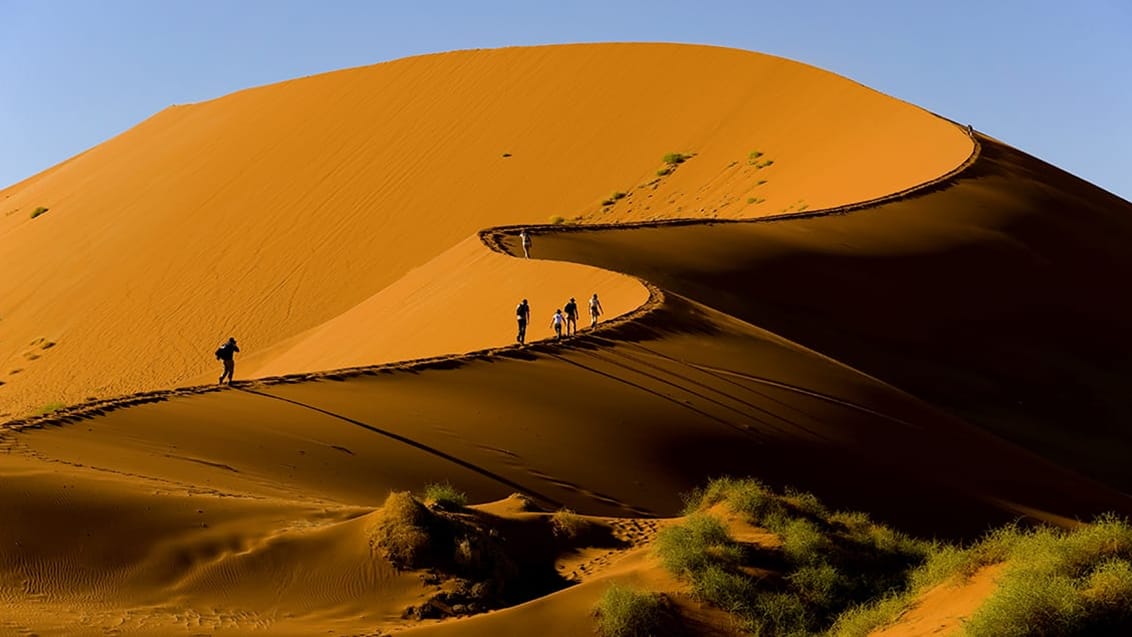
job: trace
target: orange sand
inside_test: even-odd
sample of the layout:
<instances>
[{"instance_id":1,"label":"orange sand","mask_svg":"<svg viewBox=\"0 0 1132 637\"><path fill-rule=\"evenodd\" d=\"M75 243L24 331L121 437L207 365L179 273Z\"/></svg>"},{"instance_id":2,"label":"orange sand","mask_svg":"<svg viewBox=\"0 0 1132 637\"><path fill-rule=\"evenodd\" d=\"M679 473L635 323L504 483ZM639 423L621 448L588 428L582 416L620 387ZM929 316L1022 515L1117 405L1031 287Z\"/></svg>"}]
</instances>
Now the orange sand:
<instances>
[{"instance_id":1,"label":"orange sand","mask_svg":"<svg viewBox=\"0 0 1132 637\"><path fill-rule=\"evenodd\" d=\"M674 45L587 45L454 53L404 60L253 89L198 105L168 109L121 136L2 193L0 225L0 409L14 419L42 405L209 381L219 372L210 352L230 332L242 340L237 376L275 376L226 388L198 387L96 402L52 417L9 422L0 432L0 602L0 632L171 634L254 632L377 634L405 629L473 634L522 633L548 621L574 634L591 628L590 608L608 577L681 596L681 588L651 563L646 544L660 517L678 511L680 493L717 474L750 475L815 492L834 507L865 510L907 531L966 537L1023 512L1052 521L1132 509L1124 463L1132 442L1117 425L1129 408L1119 390L1129 340L1119 337L1130 313L1104 282L1132 267L1122 250L1132 235L1132 205L990 139L976 147L959 127L846 80L793 62L746 52ZM549 510L565 506L590 516L616 516L627 545L557 556L559 573L577 585L515 607L467 619L416 622L401 613L436 591L420 572L398 570L370 547L387 493L447 479L481 503L520 492ZM549 308L595 290L617 320L563 343L512 348L514 303L527 295L536 308L532 337L548 336ZM581 218L589 225L536 228L533 260L519 259L514 224L544 223L551 214ZM482 509L516 528L536 514L509 508L514 498ZM661 154L671 150L695 154L654 184ZM766 221L714 222L710 219L752 217L806 207L800 216ZM679 598L676 606L718 628L711 611ZM814 209L883 197L923 185L867 206L811 214ZM632 193L602 211L600 201L618 189ZM776 163L760 168L747 162L752 149ZM630 224L645 219L683 217L689 222ZM32 221L25 212L39 204L51 211ZM430 362L375 364L428 356Z\"/></svg>"},{"instance_id":2,"label":"orange sand","mask_svg":"<svg viewBox=\"0 0 1132 637\"><path fill-rule=\"evenodd\" d=\"M22 416L46 405L179 385L220 375L210 353L231 334L248 354L278 350L283 358L238 365L236 373L279 371L290 364L339 366L417 357L504 344L513 340L512 310L520 298L542 292L533 334L545 338L550 306L608 284L607 307L622 312L641 299L641 291L612 277L508 261L471 271L440 270L475 258L469 251L440 258L483 227L589 214L614 190L632 192L599 220L697 216L745 217L777 212L803 199L812 208L861 200L917 184L957 165L970 151L970 141L941 119L827 72L767 55L719 48L655 44L611 44L468 51L418 57L258 87L204 103L171 107L121 135L0 194L0 244L0 418ZM416 268L437 286L426 313L395 311L408 290L386 290ZM644 189L669 151L697 153L652 190ZM752 149L776 163L760 171L747 164ZM320 332L319 327L342 316L350 331ZM284 342L322 334L289 354ZM51 210L33 221L28 214L39 205ZM747 206L756 188L766 203ZM57 345L39 350L39 338Z\"/></svg>"}]
</instances>

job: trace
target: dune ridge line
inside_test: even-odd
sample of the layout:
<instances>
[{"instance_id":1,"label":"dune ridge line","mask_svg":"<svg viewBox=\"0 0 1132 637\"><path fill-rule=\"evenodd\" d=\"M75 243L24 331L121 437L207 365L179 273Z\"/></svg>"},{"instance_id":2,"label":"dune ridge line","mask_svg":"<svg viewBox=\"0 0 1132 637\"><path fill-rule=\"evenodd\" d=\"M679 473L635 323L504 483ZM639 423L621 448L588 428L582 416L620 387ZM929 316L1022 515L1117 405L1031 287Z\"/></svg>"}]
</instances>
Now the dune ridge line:
<instances>
[{"instance_id":1,"label":"dune ridge line","mask_svg":"<svg viewBox=\"0 0 1132 637\"><path fill-rule=\"evenodd\" d=\"M649 292L646 303L629 312L600 323L596 328L558 343L548 338L525 345L513 344L461 353L307 373L289 374L238 381L229 386L215 385L199 385L141 392L115 397L84 402L47 413L0 422L0 442L10 433L75 423L127 407L164 401L171 398L216 392L232 388L243 389L322 380L340 380L352 377L431 369L450 369L472 361L496 358L525 358L529 355L552 352L574 340L585 342L600 334L605 336L638 321L664 305L666 296L658 286L634 276ZM851 214L893 202L912 199L943 189L973 166L981 154L979 134L969 127L932 113L936 117L958 127L972 142L972 151L960 164L939 176L893 193L859 202L810 211L778 214L750 219L703 219L687 218L617 223L573 225L551 224L519 224L495 226L479 231L479 238L486 247L494 252L516 257L504 244L505 237L515 236L524 228L534 235L688 226L710 226L718 224L742 224L771 223Z\"/></svg>"}]
</instances>

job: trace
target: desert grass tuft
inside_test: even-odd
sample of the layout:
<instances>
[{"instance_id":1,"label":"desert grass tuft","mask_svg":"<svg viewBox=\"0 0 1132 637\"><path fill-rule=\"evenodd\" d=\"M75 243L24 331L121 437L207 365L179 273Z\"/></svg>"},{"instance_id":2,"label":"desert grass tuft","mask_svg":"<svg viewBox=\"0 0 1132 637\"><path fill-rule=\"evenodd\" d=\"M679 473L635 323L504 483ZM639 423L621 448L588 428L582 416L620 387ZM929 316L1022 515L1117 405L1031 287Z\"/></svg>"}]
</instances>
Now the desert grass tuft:
<instances>
[{"instance_id":1,"label":"desert grass tuft","mask_svg":"<svg viewBox=\"0 0 1132 637\"><path fill-rule=\"evenodd\" d=\"M402 569L411 568L419 564L428 547L430 536L427 528L431 514L423 504L406 491L398 492L394 491L389 494L381 508L380 516L376 525L371 534L371 549L379 551L396 567Z\"/></svg>"},{"instance_id":2,"label":"desert grass tuft","mask_svg":"<svg viewBox=\"0 0 1132 637\"><path fill-rule=\"evenodd\" d=\"M45 415L53 413L65 408L65 404L61 402L52 402L44 405L36 410L36 415Z\"/></svg>"},{"instance_id":3,"label":"desert grass tuft","mask_svg":"<svg viewBox=\"0 0 1132 637\"><path fill-rule=\"evenodd\" d=\"M30 214L30 218L34 219L49 211L49 208L40 206L35 208Z\"/></svg>"},{"instance_id":4,"label":"desert grass tuft","mask_svg":"<svg viewBox=\"0 0 1132 637\"><path fill-rule=\"evenodd\" d=\"M680 164L684 162L692 156L689 154L675 152L671 152L666 154L662 157L662 161L666 164L672 166Z\"/></svg>"},{"instance_id":5,"label":"desert grass tuft","mask_svg":"<svg viewBox=\"0 0 1132 637\"><path fill-rule=\"evenodd\" d=\"M431 483L426 485L424 491L424 500L428 503L447 510L458 510L467 505L467 498L466 494L456 489L453 485L448 482L441 483Z\"/></svg>"},{"instance_id":6,"label":"desert grass tuft","mask_svg":"<svg viewBox=\"0 0 1132 637\"><path fill-rule=\"evenodd\" d=\"M591 529L593 523L569 509L560 509L553 514L550 521L553 532L556 537L572 540L576 539L584 534Z\"/></svg>"},{"instance_id":7,"label":"desert grass tuft","mask_svg":"<svg viewBox=\"0 0 1132 637\"><path fill-rule=\"evenodd\" d=\"M665 625L665 607L662 599L657 595L638 591L613 583L603 594L595 609L598 633L604 637L651 637L661 633Z\"/></svg>"},{"instance_id":8,"label":"desert grass tuft","mask_svg":"<svg viewBox=\"0 0 1132 637\"><path fill-rule=\"evenodd\" d=\"M565 224L566 220L563 216L557 215L553 215L548 219L551 224L558 225Z\"/></svg>"}]
</instances>

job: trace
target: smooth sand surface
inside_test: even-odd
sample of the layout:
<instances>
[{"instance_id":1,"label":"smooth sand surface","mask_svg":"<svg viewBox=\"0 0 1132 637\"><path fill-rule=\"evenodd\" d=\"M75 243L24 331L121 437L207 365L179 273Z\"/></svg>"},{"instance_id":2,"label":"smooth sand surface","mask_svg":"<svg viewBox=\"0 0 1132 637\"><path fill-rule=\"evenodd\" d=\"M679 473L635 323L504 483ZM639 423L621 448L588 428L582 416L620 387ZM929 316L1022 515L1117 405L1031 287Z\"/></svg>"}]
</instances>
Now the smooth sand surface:
<instances>
[{"instance_id":1,"label":"smooth sand surface","mask_svg":"<svg viewBox=\"0 0 1132 637\"><path fill-rule=\"evenodd\" d=\"M929 536L967 537L1020 516L1059 523L1109 510L1129 514L1125 376L1128 309L1107 283L1132 267L1121 249L1132 236L1131 205L990 138L975 144L958 126L826 72L754 53L670 45L588 45L443 54L307 78L164 111L133 130L0 194L10 214L0 218L0 346L8 348L0 404L13 419L0 430L0 587L0 631L52 634L380 633L405 629L476 634L592 630L591 605L613 579L666 593L706 630L725 625L657 567L647 545L657 527L680 510L680 493L725 473L813 491L834 508L863 510L899 528ZM514 507L516 492L548 512L563 507L607 520L620 544L584 544L553 555L558 592L468 619L416 620L403 615L453 582L397 567L373 546L387 494L444 479L458 486L516 544L538 543L545 515ZM537 308L531 336L548 336L549 307L599 290L612 321L564 342L512 347L514 303L527 295ZM229 331L242 339L237 377L260 376L228 387L165 388L219 374L210 352ZM513 225L545 221L549 210L587 223L535 228L533 260L522 259ZM15 418L50 400L71 401L145 391L37 418ZM695 154L655 184L660 155L675 149ZM748 205L740 186L767 189L766 203ZM776 163L758 168L746 155L757 148ZM602 212L600 201L615 190L632 191ZM726 223L790 208L794 216ZM24 212L34 204L52 209L33 221ZM866 206L812 210L880 198ZM685 222L633 224L655 216Z\"/></svg>"},{"instance_id":2,"label":"smooth sand surface","mask_svg":"<svg viewBox=\"0 0 1132 637\"><path fill-rule=\"evenodd\" d=\"M280 350L280 363L351 365L362 351L375 363L510 343L513 308L520 298L539 292L559 303L586 291L537 266L500 277L497 270L430 272L430 281L459 283L433 292L434 312L391 313L376 299L412 293L386 290L487 226L547 222L554 215L606 221L677 217L753 217L807 204L811 209L875 197L920 183L960 164L970 151L970 141L942 119L833 74L781 58L730 49L662 44L604 44L469 51L423 56L253 88L203 103L170 107L128 131L62 164L0 192L0 390L0 418L20 417L49 405L181 385L219 375L211 352L232 334L247 353ZM350 331L332 331L288 354L286 344L347 313ZM664 153L696 153L653 187ZM613 308L630 306L641 292L624 285L604 296ZM618 190L631 193L603 214L599 202ZM747 162L754 149L776 163L760 170ZM41 205L50 212L31 220L30 212Z\"/></svg>"}]
</instances>

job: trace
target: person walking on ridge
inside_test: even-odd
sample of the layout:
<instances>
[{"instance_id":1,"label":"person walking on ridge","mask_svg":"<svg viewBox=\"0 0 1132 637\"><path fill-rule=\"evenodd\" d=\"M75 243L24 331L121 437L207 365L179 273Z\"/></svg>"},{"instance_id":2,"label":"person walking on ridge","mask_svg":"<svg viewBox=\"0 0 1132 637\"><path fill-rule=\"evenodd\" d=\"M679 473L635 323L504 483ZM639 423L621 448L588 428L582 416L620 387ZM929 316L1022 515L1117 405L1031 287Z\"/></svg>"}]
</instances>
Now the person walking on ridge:
<instances>
[{"instance_id":1,"label":"person walking on ridge","mask_svg":"<svg viewBox=\"0 0 1132 637\"><path fill-rule=\"evenodd\" d=\"M591 328L596 327L599 316L603 313L603 309L596 293L595 292L589 302L589 309L591 317Z\"/></svg>"},{"instance_id":2,"label":"person walking on ridge","mask_svg":"<svg viewBox=\"0 0 1132 637\"><path fill-rule=\"evenodd\" d=\"M562 336L562 331L565 320L561 309L556 309L554 316L553 316L551 325L555 331L556 335L556 340L561 340Z\"/></svg>"},{"instance_id":3,"label":"person walking on ridge","mask_svg":"<svg viewBox=\"0 0 1132 637\"><path fill-rule=\"evenodd\" d=\"M575 300L572 296L569 301L564 307L566 322L566 331L567 335L576 335L577 329L578 308Z\"/></svg>"},{"instance_id":4,"label":"person walking on ridge","mask_svg":"<svg viewBox=\"0 0 1132 637\"><path fill-rule=\"evenodd\" d=\"M529 259L530 257L531 238L528 230L525 228L520 231L520 236L522 248L524 252L525 258Z\"/></svg>"},{"instance_id":5,"label":"person walking on ridge","mask_svg":"<svg viewBox=\"0 0 1132 637\"><path fill-rule=\"evenodd\" d=\"M217 384L224 384L226 377L230 386L234 373L234 354L240 351L235 338L231 336L226 343L216 350L215 355L217 359L223 362L224 370Z\"/></svg>"},{"instance_id":6,"label":"person walking on ridge","mask_svg":"<svg viewBox=\"0 0 1132 637\"><path fill-rule=\"evenodd\" d=\"M529 322L530 316L530 307L527 299L523 299L516 309L516 313L518 328L517 342L521 345L525 344L525 336L526 328Z\"/></svg>"}]
</instances>

